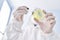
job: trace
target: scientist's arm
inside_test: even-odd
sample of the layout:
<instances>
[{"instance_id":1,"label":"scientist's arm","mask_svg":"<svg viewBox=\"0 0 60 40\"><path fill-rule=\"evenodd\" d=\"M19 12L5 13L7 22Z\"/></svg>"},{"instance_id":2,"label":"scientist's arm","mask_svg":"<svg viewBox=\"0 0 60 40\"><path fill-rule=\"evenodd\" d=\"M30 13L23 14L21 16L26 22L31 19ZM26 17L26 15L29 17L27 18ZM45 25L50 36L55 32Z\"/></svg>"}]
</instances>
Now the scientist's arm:
<instances>
[{"instance_id":1,"label":"scientist's arm","mask_svg":"<svg viewBox=\"0 0 60 40\"><path fill-rule=\"evenodd\" d=\"M57 33L53 32L53 28L56 22L55 17L52 13L48 13L44 11L42 12L44 12L46 16L45 17L45 21L44 22L38 21L36 18L35 21L39 24L41 31L41 36L44 40L47 39L45 40L60 40L60 37L57 35L55 34ZM44 38L45 38L45 39L44 39Z\"/></svg>"},{"instance_id":2,"label":"scientist's arm","mask_svg":"<svg viewBox=\"0 0 60 40\"><path fill-rule=\"evenodd\" d=\"M21 37L22 35L21 27L23 23L23 16L26 12L27 14L27 7L23 6L19 7L13 14L14 15L14 19L15 19L20 23L14 22L12 23L14 24L8 24L7 31L6 29L7 33L6 31L7 39L8 40L18 40L20 38L21 39L20 35Z\"/></svg>"}]
</instances>

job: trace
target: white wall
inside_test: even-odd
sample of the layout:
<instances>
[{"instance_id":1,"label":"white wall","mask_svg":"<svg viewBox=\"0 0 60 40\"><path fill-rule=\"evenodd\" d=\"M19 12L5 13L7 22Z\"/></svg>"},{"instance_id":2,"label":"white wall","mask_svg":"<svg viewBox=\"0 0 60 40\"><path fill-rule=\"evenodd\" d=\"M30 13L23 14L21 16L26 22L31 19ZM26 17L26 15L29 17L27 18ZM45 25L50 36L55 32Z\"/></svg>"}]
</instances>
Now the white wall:
<instances>
[{"instance_id":1,"label":"white wall","mask_svg":"<svg viewBox=\"0 0 60 40\"><path fill-rule=\"evenodd\" d=\"M60 0L11 0L13 3L15 7L19 5L19 6L24 5L32 7L38 7L51 10L58 9L60 9Z\"/></svg>"}]
</instances>

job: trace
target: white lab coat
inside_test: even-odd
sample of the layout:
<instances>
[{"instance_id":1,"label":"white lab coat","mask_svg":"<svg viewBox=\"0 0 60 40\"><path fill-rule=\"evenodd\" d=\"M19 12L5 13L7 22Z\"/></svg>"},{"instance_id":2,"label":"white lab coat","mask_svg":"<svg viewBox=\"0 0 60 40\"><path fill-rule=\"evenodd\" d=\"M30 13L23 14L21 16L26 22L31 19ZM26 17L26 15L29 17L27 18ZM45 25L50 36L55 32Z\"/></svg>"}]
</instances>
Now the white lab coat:
<instances>
[{"instance_id":1,"label":"white lab coat","mask_svg":"<svg viewBox=\"0 0 60 40\"><path fill-rule=\"evenodd\" d=\"M13 18L12 22L9 23L7 27L6 31L5 35L6 34L3 39L4 40L60 40L60 37L58 35L57 36L55 32L53 32L49 34L44 34L41 30L39 26L40 25L35 25L34 26L35 22L33 22L30 18L29 21L26 26L22 29L22 27L21 27L23 23L22 22L20 23L14 19Z\"/></svg>"}]
</instances>

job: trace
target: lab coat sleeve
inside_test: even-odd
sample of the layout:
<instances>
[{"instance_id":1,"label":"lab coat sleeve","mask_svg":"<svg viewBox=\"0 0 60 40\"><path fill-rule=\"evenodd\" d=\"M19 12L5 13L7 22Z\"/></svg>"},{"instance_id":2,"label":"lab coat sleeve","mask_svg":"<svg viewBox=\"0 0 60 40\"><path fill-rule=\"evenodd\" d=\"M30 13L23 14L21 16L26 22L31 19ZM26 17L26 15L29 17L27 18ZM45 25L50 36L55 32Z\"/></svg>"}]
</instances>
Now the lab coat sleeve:
<instances>
[{"instance_id":1,"label":"lab coat sleeve","mask_svg":"<svg viewBox=\"0 0 60 40\"><path fill-rule=\"evenodd\" d=\"M60 40L60 36L54 32L48 34L41 32L41 38L44 40Z\"/></svg>"},{"instance_id":2,"label":"lab coat sleeve","mask_svg":"<svg viewBox=\"0 0 60 40\"><path fill-rule=\"evenodd\" d=\"M7 27L6 33L7 37L7 40L18 40L19 37L22 32L20 28L21 27L19 27L15 24L9 24Z\"/></svg>"}]
</instances>

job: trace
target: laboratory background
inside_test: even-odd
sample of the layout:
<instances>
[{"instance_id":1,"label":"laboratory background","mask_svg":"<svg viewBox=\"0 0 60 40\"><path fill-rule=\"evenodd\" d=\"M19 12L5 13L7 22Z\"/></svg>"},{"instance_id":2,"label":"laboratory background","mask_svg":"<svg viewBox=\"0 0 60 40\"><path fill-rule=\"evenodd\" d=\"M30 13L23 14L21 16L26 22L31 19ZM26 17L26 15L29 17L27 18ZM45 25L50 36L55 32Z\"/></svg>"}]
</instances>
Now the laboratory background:
<instances>
[{"instance_id":1,"label":"laboratory background","mask_svg":"<svg viewBox=\"0 0 60 40\"><path fill-rule=\"evenodd\" d=\"M27 7L27 4L30 9L31 10L35 9L33 7L37 8L35 7L46 10L47 12L51 12L55 15L56 19L56 23L54 28L52 29L58 34L60 34L60 0L39 0L33 1L31 0L32 3L31 4L27 3L31 1L27 0L29 1L25 0L19 0L21 1L17 0L0 0L0 40L1 40L5 31L7 25L11 19L12 15L11 17L12 14L11 14L13 10L19 6L26 5ZM27 18L28 16L29 17L29 14L27 14ZM26 22L28 18L26 19L25 20ZM23 1L24 1L24 2L23 3ZM24 3L25 3L25 4L24 5ZM34 3L35 3L35 4L34 5ZM37 5L37 3L38 3L38 4ZM29 12L30 12L30 11L29 10Z\"/></svg>"}]
</instances>

